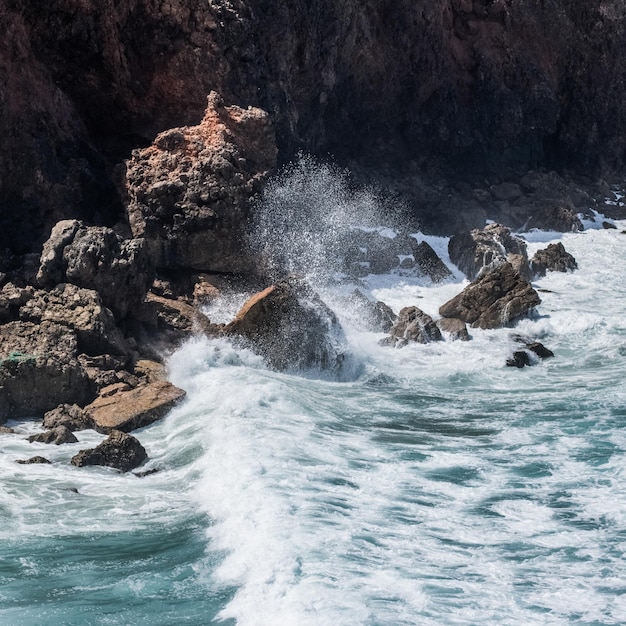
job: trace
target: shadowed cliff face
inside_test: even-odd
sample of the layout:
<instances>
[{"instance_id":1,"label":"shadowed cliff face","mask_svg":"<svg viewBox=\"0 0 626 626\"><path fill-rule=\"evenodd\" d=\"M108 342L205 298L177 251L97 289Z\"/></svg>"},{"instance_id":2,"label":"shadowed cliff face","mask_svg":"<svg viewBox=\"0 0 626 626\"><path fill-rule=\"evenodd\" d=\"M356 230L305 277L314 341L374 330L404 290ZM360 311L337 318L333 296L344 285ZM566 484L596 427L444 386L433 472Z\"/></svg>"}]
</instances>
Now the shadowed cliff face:
<instances>
[{"instance_id":1,"label":"shadowed cliff face","mask_svg":"<svg viewBox=\"0 0 626 626\"><path fill-rule=\"evenodd\" d=\"M113 183L113 167L135 147L147 145L157 133L171 127L199 123L209 91L216 90L230 103L263 107L275 121L281 160L286 162L299 149L381 169L403 167L410 161L419 169L457 175L519 176L532 167L564 168L597 174L622 167L626 143L626 119L622 105L626 92L626 11L621 0L300 0L282 4L268 0L54 0L44 3L33 0L13 0L0 6L0 29L8 34L0 43L0 129L5 139L0 147L0 217L5 225L0 238L0 248L37 247L56 220L75 216L98 222L114 221L119 205Z\"/></svg>"}]
</instances>

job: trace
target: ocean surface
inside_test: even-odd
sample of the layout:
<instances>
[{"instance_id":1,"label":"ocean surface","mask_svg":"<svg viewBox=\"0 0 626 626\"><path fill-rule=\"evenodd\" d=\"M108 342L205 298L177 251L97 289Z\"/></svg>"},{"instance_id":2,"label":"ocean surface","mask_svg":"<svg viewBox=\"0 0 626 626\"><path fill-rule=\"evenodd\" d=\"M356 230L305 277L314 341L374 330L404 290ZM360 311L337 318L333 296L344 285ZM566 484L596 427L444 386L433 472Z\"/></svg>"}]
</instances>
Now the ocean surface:
<instances>
[{"instance_id":1,"label":"ocean surface","mask_svg":"<svg viewBox=\"0 0 626 626\"><path fill-rule=\"evenodd\" d=\"M222 624L248 626L306 626L478 624L509 625L626 624L626 241L626 221L607 231L596 221L581 234L526 233L530 253L557 239L576 257L580 269L570 274L553 273L534 282L543 300L535 316L510 329L471 332L473 341L412 345L396 350L377 345L383 335L365 330L339 296L354 285L323 283L317 287L343 321L354 367L339 381L310 372L286 374L269 371L259 357L224 340L191 339L168 361L172 381L189 392L186 400L162 421L135 433L150 453L146 468L161 470L142 478L102 468L75 468L68 463L74 453L103 439L93 431L77 433L80 443L55 446L27 443L23 437L40 429L37 421L10 422L19 435L0 434L0 623L13 626ZM414 304L431 314L466 283L457 270L447 283L435 287L422 277L396 273L362 278L361 290L395 309ZM513 331L541 340L556 356L524 370L504 366L514 348ZM210 311L215 319L229 317L246 294ZM14 460L39 454L51 459L52 465L17 465ZM447 261L446 240L415 235L428 240Z\"/></svg>"}]
</instances>

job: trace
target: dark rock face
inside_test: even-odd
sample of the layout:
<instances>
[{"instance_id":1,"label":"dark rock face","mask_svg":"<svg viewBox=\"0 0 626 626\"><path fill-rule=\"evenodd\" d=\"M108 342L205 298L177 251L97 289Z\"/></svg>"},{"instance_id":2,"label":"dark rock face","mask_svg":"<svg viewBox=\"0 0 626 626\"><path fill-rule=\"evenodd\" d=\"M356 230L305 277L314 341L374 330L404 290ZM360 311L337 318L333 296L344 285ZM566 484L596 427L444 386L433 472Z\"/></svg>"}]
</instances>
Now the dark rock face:
<instances>
[{"instance_id":1,"label":"dark rock face","mask_svg":"<svg viewBox=\"0 0 626 626\"><path fill-rule=\"evenodd\" d=\"M538 251L532 258L530 262L530 267L535 276L544 276L549 271L556 271L565 272L577 269L577 263L574 257L568 253L562 243L560 242L554 244L549 244L547 248Z\"/></svg>"},{"instance_id":2,"label":"dark rock face","mask_svg":"<svg viewBox=\"0 0 626 626\"><path fill-rule=\"evenodd\" d=\"M120 210L107 162L120 162L132 146L145 145L164 129L196 123L202 116L209 91L216 90L228 100L263 107L276 121L278 145L285 160L299 149L379 166L413 162L460 173L495 174L506 181L505 173L544 168L576 167L585 172L622 167L626 143L626 118L621 113L626 81L625 10L622 0L560 0L552 2L471 2L463 0L402 0L392 3L323 0L283 4L262 0L198 3L193 0L157 4L143 0L112 4L66 2L36 3L19 0L0 6L0 29L11 43L0 50L0 79L7 87L0 102L0 131L5 140L0 148L1 248L37 249L48 230L60 219L79 217L96 224L110 219L111 206ZM518 189L498 183L491 187L498 202L515 203ZM479 211L475 203L465 203L457 212ZM162 138L164 147L176 145L176 134Z\"/></svg>"},{"instance_id":3,"label":"dark rock face","mask_svg":"<svg viewBox=\"0 0 626 626\"><path fill-rule=\"evenodd\" d=\"M43 427L52 430L62 426L73 432L93 428L93 421L85 410L74 404L62 404L52 410L45 413L43 420Z\"/></svg>"},{"instance_id":4,"label":"dark rock face","mask_svg":"<svg viewBox=\"0 0 626 626\"><path fill-rule=\"evenodd\" d=\"M481 230L475 229L469 232L462 232L451 237L448 247L451 260L470 280L475 279L483 269L501 264L509 260L512 255L519 257L518 264L522 266L527 259L526 243L522 240L512 235L510 229L498 224L490 224Z\"/></svg>"},{"instance_id":5,"label":"dark rock face","mask_svg":"<svg viewBox=\"0 0 626 626\"><path fill-rule=\"evenodd\" d=\"M110 309L118 320L122 319L135 307L140 305L152 281L152 269L143 248L143 242L138 239L125 240L108 227L89 227L76 220L68 220L56 224L43 248L37 279L41 285L51 287L61 283L71 283L80 287L97 291L106 307Z\"/></svg>"},{"instance_id":6,"label":"dark rock face","mask_svg":"<svg viewBox=\"0 0 626 626\"><path fill-rule=\"evenodd\" d=\"M227 335L243 337L254 350L263 356L271 367L279 370L302 369L317 369L331 371L339 371L345 358L345 337L336 316L302 279L291 277L273 285L251 297L243 306L233 321L223 329Z\"/></svg>"},{"instance_id":7,"label":"dark rock face","mask_svg":"<svg viewBox=\"0 0 626 626\"><path fill-rule=\"evenodd\" d=\"M122 472L126 472L136 468L144 462L148 456L145 449L136 438L123 432L114 430L109 437L95 448L82 450L70 460L72 464L79 467L94 465L101 465L115 468Z\"/></svg>"},{"instance_id":8,"label":"dark rock face","mask_svg":"<svg viewBox=\"0 0 626 626\"><path fill-rule=\"evenodd\" d=\"M456 318L460 319L474 327L486 329L503 327L511 324L518 318L527 314L541 302L537 293L526 279L516 273L511 265L506 262L486 272L465 288L465 290L440 307L439 312L443 317Z\"/></svg>"},{"instance_id":9,"label":"dark rock face","mask_svg":"<svg viewBox=\"0 0 626 626\"><path fill-rule=\"evenodd\" d=\"M411 237L413 243L412 250L415 262L423 274L429 277L433 283L438 283L451 276L451 272L428 243L424 241L418 243Z\"/></svg>"},{"instance_id":10,"label":"dark rock face","mask_svg":"<svg viewBox=\"0 0 626 626\"><path fill-rule=\"evenodd\" d=\"M220 96L213 92L209 97L204 117L198 126L172 129L158 135L150 148L135 151L127 163L126 188L129 200L128 217L134 236L143 238L151 261L157 268L186 269L205 271L252 271L255 267L254 261L246 255L246 229L251 199L259 192L267 174L276 164L276 150L273 129L265 112L254 108L242 109L236 106L226 107Z\"/></svg>"},{"instance_id":11,"label":"dark rock face","mask_svg":"<svg viewBox=\"0 0 626 626\"><path fill-rule=\"evenodd\" d=\"M417 307L413 306L404 308L400 311L396 321L390 330L390 337L384 340L385 345L391 345L397 347L402 347L406 345L410 342L425 343L442 340L442 336L439 328L432 318Z\"/></svg>"},{"instance_id":12,"label":"dark rock face","mask_svg":"<svg viewBox=\"0 0 626 626\"><path fill-rule=\"evenodd\" d=\"M526 339L522 337L516 337L515 341L523 346L524 349L515 351L511 357L506 362L507 367L513 367L522 368L526 366L531 366L536 364L541 360L554 357L554 353L539 342Z\"/></svg>"},{"instance_id":13,"label":"dark rock face","mask_svg":"<svg viewBox=\"0 0 626 626\"><path fill-rule=\"evenodd\" d=\"M30 436L27 438L29 442L38 442L58 445L66 443L76 443L78 440L73 434L71 430L65 426L61 425L55 427L48 431Z\"/></svg>"}]
</instances>

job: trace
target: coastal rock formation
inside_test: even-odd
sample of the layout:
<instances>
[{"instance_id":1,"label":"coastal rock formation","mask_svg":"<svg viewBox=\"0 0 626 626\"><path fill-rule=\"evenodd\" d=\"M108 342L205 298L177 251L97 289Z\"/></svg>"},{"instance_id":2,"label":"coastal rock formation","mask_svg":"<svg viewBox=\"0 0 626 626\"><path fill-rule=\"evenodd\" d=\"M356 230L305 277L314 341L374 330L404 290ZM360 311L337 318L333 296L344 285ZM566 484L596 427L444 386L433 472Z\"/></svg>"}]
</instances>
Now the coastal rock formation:
<instances>
[{"instance_id":1,"label":"coastal rock formation","mask_svg":"<svg viewBox=\"0 0 626 626\"><path fill-rule=\"evenodd\" d=\"M439 283L451 276L452 274L443 261L439 257L431 246L425 240L419 243L412 237L410 238L412 250L415 263L422 273L428 277L434 283Z\"/></svg>"},{"instance_id":2,"label":"coastal rock formation","mask_svg":"<svg viewBox=\"0 0 626 626\"><path fill-rule=\"evenodd\" d=\"M276 165L276 149L273 129L268 114L257 108L242 109L236 106L225 106L220 96L211 92L203 119L198 126L175 128L159 134L150 147L135 151L126 166L126 192L128 196L128 218L134 236L143 238L150 261L157 268L182 269L205 271L250 272L255 271L255 261L247 255L246 233L250 204L268 174Z\"/></svg>"},{"instance_id":3,"label":"coastal rock formation","mask_svg":"<svg viewBox=\"0 0 626 626\"><path fill-rule=\"evenodd\" d=\"M51 430L62 426L73 432L93 428L93 421L86 411L77 405L63 404L44 414L43 423L44 428Z\"/></svg>"},{"instance_id":4,"label":"coastal rock formation","mask_svg":"<svg viewBox=\"0 0 626 626\"><path fill-rule=\"evenodd\" d=\"M37 455L25 460L19 459L21 460L16 460L16 463L21 464L51 464L51 461L50 461L44 457Z\"/></svg>"},{"instance_id":5,"label":"coastal rock formation","mask_svg":"<svg viewBox=\"0 0 626 626\"><path fill-rule=\"evenodd\" d=\"M459 319L443 317L436 322L440 330L447 335L450 340L470 341L470 337L465 322Z\"/></svg>"},{"instance_id":6,"label":"coastal rock formation","mask_svg":"<svg viewBox=\"0 0 626 626\"><path fill-rule=\"evenodd\" d=\"M186 396L185 392L166 381L157 381L131 389L124 388L109 394L106 389L90 404L84 408L93 423L93 428L99 432L106 434L115 431L128 432L142 427L161 419L177 404Z\"/></svg>"},{"instance_id":7,"label":"coastal rock formation","mask_svg":"<svg viewBox=\"0 0 626 626\"><path fill-rule=\"evenodd\" d=\"M9 418L40 415L64 402L83 404L91 399L91 391L88 379L76 357L78 344L76 334L66 326L53 322L45 321L37 325L27 322L15 321L0 325L0 423Z\"/></svg>"},{"instance_id":8,"label":"coastal rock formation","mask_svg":"<svg viewBox=\"0 0 626 626\"><path fill-rule=\"evenodd\" d=\"M488 329L497 328L509 325L519 318L531 312L541 301L537 293L527 280L514 271L513 267L509 263L505 262L483 274L473 282L468 285L462 292L440 307L439 312L443 317L458 318L476 328Z\"/></svg>"},{"instance_id":9,"label":"coastal rock formation","mask_svg":"<svg viewBox=\"0 0 626 626\"><path fill-rule=\"evenodd\" d=\"M554 357L554 353L539 342L519 337L514 337L515 341L524 347L520 350L516 350L506 362L506 366L520 368L537 364L541 360Z\"/></svg>"},{"instance_id":10,"label":"coastal rock formation","mask_svg":"<svg viewBox=\"0 0 626 626\"><path fill-rule=\"evenodd\" d=\"M388 332L396 320L397 316L390 307L381 301L371 302L359 289L353 291L348 300L348 305L352 311L357 313L360 322L363 327L375 331Z\"/></svg>"},{"instance_id":11,"label":"coastal rock formation","mask_svg":"<svg viewBox=\"0 0 626 626\"><path fill-rule=\"evenodd\" d=\"M118 430L114 430L110 433L109 437L96 447L81 451L70 460L72 464L79 467L95 465L101 465L115 468L123 472L127 472L141 465L148 457L146 450L136 438Z\"/></svg>"},{"instance_id":12,"label":"coastal rock formation","mask_svg":"<svg viewBox=\"0 0 626 626\"><path fill-rule=\"evenodd\" d=\"M544 249L537 251L530 261L530 266L532 271L535 276L545 276L548 271L554 271L565 272L577 269L577 263L575 259L565 248L560 241L555 244L550 244Z\"/></svg>"},{"instance_id":13,"label":"coastal rock formation","mask_svg":"<svg viewBox=\"0 0 626 626\"><path fill-rule=\"evenodd\" d=\"M57 223L43 247L37 279L42 286L53 287L60 283L71 283L80 287L97 291L106 307L110 309L117 320L121 320L134 308L140 306L152 281L152 269L144 250L144 243L138 239L123 239L110 228L85 226L82 222L75 220L68 220Z\"/></svg>"},{"instance_id":14,"label":"coastal rock formation","mask_svg":"<svg viewBox=\"0 0 626 626\"><path fill-rule=\"evenodd\" d=\"M442 336L439 328L432 318L417 307L412 306L401 309L397 319L389 331L390 335L383 340L384 345L389 345L395 347L402 347L406 345L410 342L425 343L442 340Z\"/></svg>"},{"instance_id":15,"label":"coastal rock formation","mask_svg":"<svg viewBox=\"0 0 626 626\"><path fill-rule=\"evenodd\" d=\"M78 440L73 434L71 430L65 426L59 425L45 432L32 435L26 439L30 442L36 442L59 445L66 443L76 443Z\"/></svg>"},{"instance_id":16,"label":"coastal rock formation","mask_svg":"<svg viewBox=\"0 0 626 626\"><path fill-rule=\"evenodd\" d=\"M490 224L481 230L475 229L469 232L465 231L457 234L450 238L448 249L451 260L470 280L474 280L481 272L485 268L493 267L509 260L512 255L518 257L516 261L518 265L522 265L527 259L526 243L519 238L512 235L510 229L499 224Z\"/></svg>"},{"instance_id":17,"label":"coastal rock formation","mask_svg":"<svg viewBox=\"0 0 626 626\"><path fill-rule=\"evenodd\" d=\"M315 369L335 371L340 370L345 357L346 346L343 331L335 315L302 278L289 277L252 296L242 307L233 321L224 327L224 332L228 335L242 338L254 350L263 356L271 367L278 370L300 370Z\"/></svg>"}]
</instances>

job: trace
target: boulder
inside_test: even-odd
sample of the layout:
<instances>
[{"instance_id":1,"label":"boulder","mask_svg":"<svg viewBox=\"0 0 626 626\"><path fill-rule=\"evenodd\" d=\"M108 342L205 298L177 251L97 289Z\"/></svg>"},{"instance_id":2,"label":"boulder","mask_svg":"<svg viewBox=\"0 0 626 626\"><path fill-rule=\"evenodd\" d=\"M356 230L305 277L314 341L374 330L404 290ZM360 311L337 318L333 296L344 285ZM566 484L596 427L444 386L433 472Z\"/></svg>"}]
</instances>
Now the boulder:
<instances>
[{"instance_id":1,"label":"boulder","mask_svg":"<svg viewBox=\"0 0 626 626\"><path fill-rule=\"evenodd\" d=\"M258 260L244 252L251 199L259 192L267 175L276 165L276 148L273 128L268 115L260 109L226 106L218 94L210 92L204 117L198 126L171 129L158 135L151 146L141 150L135 150L126 165L126 187L128 195L128 218L134 236L144 238L150 260L156 268L187 269L206 271L255 272Z\"/></svg>"},{"instance_id":2,"label":"boulder","mask_svg":"<svg viewBox=\"0 0 626 626\"><path fill-rule=\"evenodd\" d=\"M40 415L64 402L82 404L88 402L92 397L89 382L76 356L78 343L74 331L65 326L49 321L45 321L38 325L27 322L15 321L0 326L0 423L9 418Z\"/></svg>"},{"instance_id":3,"label":"boulder","mask_svg":"<svg viewBox=\"0 0 626 626\"><path fill-rule=\"evenodd\" d=\"M406 345L410 342L425 343L442 340L442 336L439 328L432 318L417 307L412 306L401 309L397 319L389 331L390 337L383 340L385 345L390 345L396 347L402 347Z\"/></svg>"},{"instance_id":4,"label":"boulder","mask_svg":"<svg viewBox=\"0 0 626 626\"><path fill-rule=\"evenodd\" d=\"M90 289L80 288L73 284L61 283L49 291L36 291L33 295L20 309L19 316L21 320L37 323L48 321L59 323L69 327L75 332L78 340L78 351L91 355L105 353L117 355L127 355L128 348L120 330L116 326L112 312L104 306L98 292Z\"/></svg>"},{"instance_id":5,"label":"boulder","mask_svg":"<svg viewBox=\"0 0 626 626\"><path fill-rule=\"evenodd\" d=\"M437 321L437 324L440 330L448 336L450 340L470 341L470 338L466 324L462 320L454 318L448 318L444 317Z\"/></svg>"},{"instance_id":6,"label":"boulder","mask_svg":"<svg viewBox=\"0 0 626 626\"><path fill-rule=\"evenodd\" d=\"M163 418L169 411L185 397L185 392L166 381L157 381L140 386L133 389L121 390L109 395L106 390L84 409L93 422L93 427L96 431L106 434L114 430L126 432L145 426Z\"/></svg>"},{"instance_id":7,"label":"boulder","mask_svg":"<svg viewBox=\"0 0 626 626\"><path fill-rule=\"evenodd\" d=\"M537 251L530 261L531 270L535 276L545 276L548 271L554 271L565 272L577 269L577 263L575 259L565 248L561 242L553 244L549 244L547 248Z\"/></svg>"},{"instance_id":8,"label":"boulder","mask_svg":"<svg viewBox=\"0 0 626 626\"><path fill-rule=\"evenodd\" d=\"M278 370L301 369L317 369L335 371L340 370L345 357L346 343L344 333L335 315L303 279L292 276L269 287L251 297L242 307L232 322L225 326L224 331L227 335L242 338L253 350L262 355L271 367Z\"/></svg>"},{"instance_id":9,"label":"boulder","mask_svg":"<svg viewBox=\"0 0 626 626\"><path fill-rule=\"evenodd\" d=\"M107 439L94 448L81 451L70 460L72 464L79 467L97 465L112 467L125 473L141 465L147 458L147 453L145 449L135 437L119 430L113 430Z\"/></svg>"},{"instance_id":10,"label":"boulder","mask_svg":"<svg viewBox=\"0 0 626 626\"><path fill-rule=\"evenodd\" d=\"M61 425L53 428L45 432L32 435L26 439L30 442L36 442L59 445L66 443L76 443L78 440L68 427Z\"/></svg>"},{"instance_id":11,"label":"boulder","mask_svg":"<svg viewBox=\"0 0 626 626\"><path fill-rule=\"evenodd\" d=\"M44 457L40 456L34 456L30 458L25 460L16 460L16 463L21 464L51 464L51 461L50 461Z\"/></svg>"},{"instance_id":12,"label":"boulder","mask_svg":"<svg viewBox=\"0 0 626 626\"><path fill-rule=\"evenodd\" d=\"M531 366L536 364L541 360L548 358L554 357L554 353L539 342L526 339L522 337L515 337L514 340L518 343L523 345L523 349L514 351L511 357L506 362L507 367L513 367L522 368L526 366Z\"/></svg>"},{"instance_id":13,"label":"boulder","mask_svg":"<svg viewBox=\"0 0 626 626\"><path fill-rule=\"evenodd\" d=\"M443 261L439 257L431 246L427 242L423 241L419 243L412 237L412 253L416 264L424 275L429 277L433 283L438 283L453 275Z\"/></svg>"},{"instance_id":14,"label":"boulder","mask_svg":"<svg viewBox=\"0 0 626 626\"><path fill-rule=\"evenodd\" d=\"M87 412L76 404L62 404L54 409L45 413L43 420L43 427L51 430L60 427L64 427L71 431L79 431L93 428L93 421Z\"/></svg>"},{"instance_id":15,"label":"boulder","mask_svg":"<svg viewBox=\"0 0 626 626\"><path fill-rule=\"evenodd\" d=\"M523 260L527 259L526 243L521 239L512 235L510 229L499 224L490 224L481 230L476 229L459 233L450 238L448 249L450 258L455 265L471 280L475 279L483 269L504 263L510 255L520 255ZM516 264L520 264L519 260L515 260Z\"/></svg>"},{"instance_id":16,"label":"boulder","mask_svg":"<svg viewBox=\"0 0 626 626\"><path fill-rule=\"evenodd\" d=\"M467 286L462 292L440 307L439 312L443 317L458 318L474 327L485 329L499 328L509 325L519 318L531 312L541 301L537 293L526 279L515 272L512 266L506 262L485 273Z\"/></svg>"},{"instance_id":17,"label":"boulder","mask_svg":"<svg viewBox=\"0 0 626 626\"><path fill-rule=\"evenodd\" d=\"M381 301L372 302L359 290L357 289L350 295L348 305L351 307L352 311L357 313L364 327L373 331L388 332L391 327L396 320L397 316L390 307Z\"/></svg>"},{"instance_id":18,"label":"boulder","mask_svg":"<svg viewBox=\"0 0 626 626\"><path fill-rule=\"evenodd\" d=\"M537 228L543 230L552 230L560 232L571 232L582 231L584 228L574 208L569 203L561 202L554 202L545 204L535 209L526 224L527 228Z\"/></svg>"},{"instance_id":19,"label":"boulder","mask_svg":"<svg viewBox=\"0 0 626 626\"><path fill-rule=\"evenodd\" d=\"M69 283L98 292L105 306L111 310L117 320L121 320L134 308L140 306L153 278L153 270L144 251L144 242L138 239L125 240L108 227L85 226L82 222L75 220L64 220L56 224L43 248L37 280L40 285L50 288L60 283Z\"/></svg>"}]
</instances>

